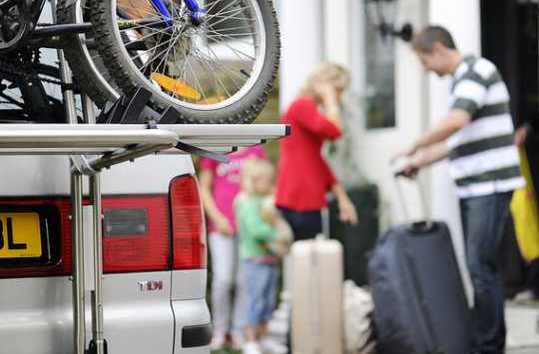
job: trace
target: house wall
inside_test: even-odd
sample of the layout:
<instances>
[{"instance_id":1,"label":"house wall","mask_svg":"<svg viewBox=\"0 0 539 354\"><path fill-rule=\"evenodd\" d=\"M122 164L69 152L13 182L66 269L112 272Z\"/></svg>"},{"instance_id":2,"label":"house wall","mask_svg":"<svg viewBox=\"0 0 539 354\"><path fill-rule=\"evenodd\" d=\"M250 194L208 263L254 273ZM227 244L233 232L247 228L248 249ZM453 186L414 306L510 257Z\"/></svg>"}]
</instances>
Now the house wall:
<instances>
[{"instance_id":1,"label":"house wall","mask_svg":"<svg viewBox=\"0 0 539 354\"><path fill-rule=\"evenodd\" d=\"M322 0L297 0L289 1L285 0L280 2L280 21L282 48L282 53L280 71L280 106L282 110L286 109L297 94L302 84L307 76L316 64L323 59L323 25Z\"/></svg>"},{"instance_id":2,"label":"house wall","mask_svg":"<svg viewBox=\"0 0 539 354\"><path fill-rule=\"evenodd\" d=\"M441 79L425 73L408 44L396 39L395 62L396 111L397 127L372 130L365 130L365 58L370 53L365 53L364 37L365 19L363 13L364 2L357 0L295 0L281 2L281 12L283 36L283 57L281 75L281 101L283 109L292 101L304 79L317 61L324 59L333 61L346 65L352 72L353 81L346 109L348 124L349 146L353 152L351 159L358 166L362 176L380 187L382 203L381 211L382 229L405 220L406 216L398 200L396 186L391 174L390 157L418 137L431 124L442 118L447 111L449 91L449 78ZM480 54L480 27L479 0L399 0L397 23L411 22L417 31L429 23L444 25L453 33L461 50L466 53ZM428 204L427 208L432 217L447 221L451 229L461 266L464 265L463 241L457 201L452 182L448 179L447 165L442 163L423 173L421 185L426 189ZM414 185L403 183L406 205L413 219L424 218L424 212ZM345 181L349 177L340 175Z\"/></svg>"}]
</instances>

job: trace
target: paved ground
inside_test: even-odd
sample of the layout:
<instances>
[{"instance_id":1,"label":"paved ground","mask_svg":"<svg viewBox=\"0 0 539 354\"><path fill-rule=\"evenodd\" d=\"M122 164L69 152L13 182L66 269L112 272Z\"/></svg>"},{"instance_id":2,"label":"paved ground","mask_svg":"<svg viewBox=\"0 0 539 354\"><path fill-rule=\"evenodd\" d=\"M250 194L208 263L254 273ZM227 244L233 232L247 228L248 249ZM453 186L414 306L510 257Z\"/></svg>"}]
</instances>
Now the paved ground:
<instances>
[{"instance_id":1,"label":"paved ground","mask_svg":"<svg viewBox=\"0 0 539 354\"><path fill-rule=\"evenodd\" d=\"M512 349L507 351L506 354L538 354L539 352L539 346L535 347L526 348L518 349ZM241 354L241 351L227 350L226 348L225 350L217 351L212 351L212 354Z\"/></svg>"},{"instance_id":2,"label":"paved ground","mask_svg":"<svg viewBox=\"0 0 539 354\"><path fill-rule=\"evenodd\" d=\"M227 349L222 349L224 350L215 351L211 351L211 354L241 354L241 351L237 350ZM527 353L514 353L517 354L529 354Z\"/></svg>"},{"instance_id":3,"label":"paved ground","mask_svg":"<svg viewBox=\"0 0 539 354\"><path fill-rule=\"evenodd\" d=\"M511 349L506 352L506 354L538 354L539 352L539 346L534 347L517 349ZM238 351L227 349L219 351L212 351L212 354L241 354L241 351Z\"/></svg>"},{"instance_id":4,"label":"paved ground","mask_svg":"<svg viewBox=\"0 0 539 354\"><path fill-rule=\"evenodd\" d=\"M520 304L512 303L507 303L506 308L506 321L508 330L507 339L507 354L539 354L539 304L537 303Z\"/></svg>"},{"instance_id":5,"label":"paved ground","mask_svg":"<svg viewBox=\"0 0 539 354\"><path fill-rule=\"evenodd\" d=\"M539 302L522 304L510 302L506 304L506 320L508 332L507 335L507 347L506 354L539 354ZM212 354L241 354L241 351L237 351L229 349L218 351L213 351Z\"/></svg>"},{"instance_id":6,"label":"paved ground","mask_svg":"<svg viewBox=\"0 0 539 354\"><path fill-rule=\"evenodd\" d=\"M521 349L515 349L509 350L505 353L508 354L538 354L539 352L539 345L538 347Z\"/></svg>"}]
</instances>

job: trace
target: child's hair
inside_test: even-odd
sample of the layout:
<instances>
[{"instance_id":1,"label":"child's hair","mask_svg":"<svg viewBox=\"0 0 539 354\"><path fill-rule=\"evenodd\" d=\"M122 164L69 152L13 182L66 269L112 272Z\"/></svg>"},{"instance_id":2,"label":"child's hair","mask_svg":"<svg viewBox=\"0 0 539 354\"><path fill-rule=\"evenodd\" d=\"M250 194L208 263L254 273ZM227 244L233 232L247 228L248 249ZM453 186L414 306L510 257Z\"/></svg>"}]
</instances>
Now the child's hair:
<instances>
[{"instance_id":1,"label":"child's hair","mask_svg":"<svg viewBox=\"0 0 539 354\"><path fill-rule=\"evenodd\" d=\"M274 168L272 164L268 161L262 160L255 158L249 158L243 165L241 169L241 184L243 192L252 197L255 193L253 185L255 180L260 177L265 175L269 175L273 177L274 173Z\"/></svg>"}]
</instances>

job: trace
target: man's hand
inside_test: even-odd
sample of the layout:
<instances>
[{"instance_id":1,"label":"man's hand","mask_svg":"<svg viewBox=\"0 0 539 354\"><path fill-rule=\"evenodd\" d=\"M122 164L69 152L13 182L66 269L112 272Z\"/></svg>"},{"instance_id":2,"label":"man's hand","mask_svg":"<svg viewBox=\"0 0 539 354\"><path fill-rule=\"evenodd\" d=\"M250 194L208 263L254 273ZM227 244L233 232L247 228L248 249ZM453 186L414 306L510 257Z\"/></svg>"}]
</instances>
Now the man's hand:
<instances>
[{"instance_id":1,"label":"man's hand","mask_svg":"<svg viewBox=\"0 0 539 354\"><path fill-rule=\"evenodd\" d=\"M417 176L421 168L421 167L418 163L414 162L413 162L409 164L402 170L404 176L409 179L414 180Z\"/></svg>"},{"instance_id":2,"label":"man's hand","mask_svg":"<svg viewBox=\"0 0 539 354\"><path fill-rule=\"evenodd\" d=\"M517 129L514 135L514 142L516 146L520 147L524 146L525 143L529 132L529 127L525 125Z\"/></svg>"},{"instance_id":3,"label":"man's hand","mask_svg":"<svg viewBox=\"0 0 539 354\"><path fill-rule=\"evenodd\" d=\"M232 236L234 235L234 231L229 221L226 217L222 216L214 220L214 221L217 231L223 235L228 236Z\"/></svg>"},{"instance_id":4,"label":"man's hand","mask_svg":"<svg viewBox=\"0 0 539 354\"><path fill-rule=\"evenodd\" d=\"M445 142L449 137L461 129L470 124L472 117L468 111L460 109L451 109L446 117L427 130L425 134L414 142L411 146L395 155L391 160L392 165L399 157L406 156L411 157L418 151L432 148L432 147ZM431 161L438 161L437 158Z\"/></svg>"},{"instance_id":5,"label":"man's hand","mask_svg":"<svg viewBox=\"0 0 539 354\"><path fill-rule=\"evenodd\" d=\"M417 146L415 143L405 149L400 151L394 155L393 156L390 161L392 165L393 164L400 158L403 157L410 157L414 155L415 155L418 150Z\"/></svg>"}]
</instances>

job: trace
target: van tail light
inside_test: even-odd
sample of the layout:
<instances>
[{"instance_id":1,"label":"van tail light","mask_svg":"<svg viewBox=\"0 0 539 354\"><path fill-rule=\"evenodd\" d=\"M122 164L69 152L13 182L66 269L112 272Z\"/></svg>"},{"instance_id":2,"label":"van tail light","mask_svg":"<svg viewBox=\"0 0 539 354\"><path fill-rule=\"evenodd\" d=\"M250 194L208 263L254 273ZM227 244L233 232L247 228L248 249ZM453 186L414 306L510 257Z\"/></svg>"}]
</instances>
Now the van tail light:
<instances>
[{"instance_id":1,"label":"van tail light","mask_svg":"<svg viewBox=\"0 0 539 354\"><path fill-rule=\"evenodd\" d=\"M170 239L168 211L168 201L166 195L152 196L145 195L130 197L104 197L102 201L104 218L103 227L103 269L105 273L115 273L145 271L160 271L169 269L169 259Z\"/></svg>"},{"instance_id":2,"label":"van tail light","mask_svg":"<svg viewBox=\"0 0 539 354\"><path fill-rule=\"evenodd\" d=\"M207 257L206 232L204 218L197 180L193 175L183 175L173 179L170 186L170 201L172 225L173 269L178 270L207 268Z\"/></svg>"}]
</instances>

